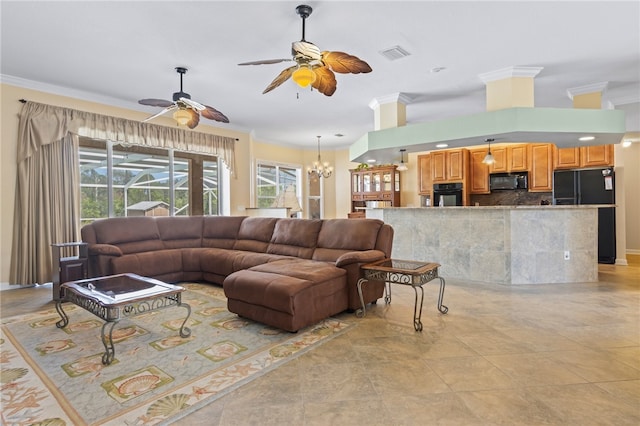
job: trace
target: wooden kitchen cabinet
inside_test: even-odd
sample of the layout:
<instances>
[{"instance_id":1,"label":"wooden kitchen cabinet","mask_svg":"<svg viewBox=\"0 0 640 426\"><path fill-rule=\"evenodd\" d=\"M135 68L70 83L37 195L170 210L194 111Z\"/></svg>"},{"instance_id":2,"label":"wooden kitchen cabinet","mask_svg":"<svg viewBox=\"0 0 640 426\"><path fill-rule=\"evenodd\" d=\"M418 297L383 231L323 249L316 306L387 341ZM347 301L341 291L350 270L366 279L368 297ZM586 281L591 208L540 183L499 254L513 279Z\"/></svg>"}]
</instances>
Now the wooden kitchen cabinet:
<instances>
[{"instance_id":1,"label":"wooden kitchen cabinet","mask_svg":"<svg viewBox=\"0 0 640 426\"><path fill-rule=\"evenodd\" d=\"M507 150L505 146L495 146L491 148L491 152L495 161L489 166L490 173L504 173L508 172ZM489 149L485 150L485 156L488 150Z\"/></svg>"},{"instance_id":2,"label":"wooden kitchen cabinet","mask_svg":"<svg viewBox=\"0 0 640 426\"><path fill-rule=\"evenodd\" d=\"M469 163L469 173L470 177L467 181L467 186L469 194L486 194L490 193L489 180L489 166L482 162L487 153L487 149L477 149L475 150L470 150L469 153L470 158Z\"/></svg>"},{"instance_id":3,"label":"wooden kitchen cabinet","mask_svg":"<svg viewBox=\"0 0 640 426\"><path fill-rule=\"evenodd\" d=\"M400 173L396 170L397 166L386 166L374 167L360 170L356 169L350 170L351 174L351 213L361 213L363 208L367 206L367 201L381 201L388 202L390 206L395 207L400 206ZM349 214L349 217L360 217L364 215L353 215Z\"/></svg>"},{"instance_id":4,"label":"wooden kitchen cabinet","mask_svg":"<svg viewBox=\"0 0 640 426\"><path fill-rule=\"evenodd\" d=\"M528 144L507 144L503 145L492 146L491 151L494 158L494 163L489 167L490 173L505 173L527 171L529 166L528 157Z\"/></svg>"},{"instance_id":5,"label":"wooden kitchen cabinet","mask_svg":"<svg viewBox=\"0 0 640 426\"><path fill-rule=\"evenodd\" d=\"M614 165L614 146L610 144L608 145L586 146L580 147L580 167L608 167Z\"/></svg>"},{"instance_id":6,"label":"wooden kitchen cabinet","mask_svg":"<svg viewBox=\"0 0 640 426\"><path fill-rule=\"evenodd\" d=\"M554 152L554 169L572 169L580 167L580 151L579 147L559 148L555 147Z\"/></svg>"},{"instance_id":7,"label":"wooden kitchen cabinet","mask_svg":"<svg viewBox=\"0 0 640 426\"><path fill-rule=\"evenodd\" d=\"M430 153L431 157L432 183L447 182L462 182L465 176L465 171L468 167L468 149L458 149L456 150L438 151Z\"/></svg>"},{"instance_id":8,"label":"wooden kitchen cabinet","mask_svg":"<svg viewBox=\"0 0 640 426\"><path fill-rule=\"evenodd\" d=\"M514 172L527 171L529 166L528 161L528 144L515 144L507 147L507 157L509 165L509 172Z\"/></svg>"},{"instance_id":9,"label":"wooden kitchen cabinet","mask_svg":"<svg viewBox=\"0 0 640 426\"><path fill-rule=\"evenodd\" d=\"M529 192L550 192L553 188L553 144L540 144L534 143L529 145L529 156L530 160L529 173Z\"/></svg>"},{"instance_id":10,"label":"wooden kitchen cabinet","mask_svg":"<svg viewBox=\"0 0 640 426\"><path fill-rule=\"evenodd\" d=\"M613 145L598 145L594 146L573 147L563 148L555 148L554 157L554 169L572 169L592 167L610 167L614 165L614 149Z\"/></svg>"},{"instance_id":11,"label":"wooden kitchen cabinet","mask_svg":"<svg viewBox=\"0 0 640 426\"><path fill-rule=\"evenodd\" d=\"M417 156L418 169L419 191L419 195L430 196L433 188L432 174L431 167L431 154L425 154Z\"/></svg>"}]
</instances>

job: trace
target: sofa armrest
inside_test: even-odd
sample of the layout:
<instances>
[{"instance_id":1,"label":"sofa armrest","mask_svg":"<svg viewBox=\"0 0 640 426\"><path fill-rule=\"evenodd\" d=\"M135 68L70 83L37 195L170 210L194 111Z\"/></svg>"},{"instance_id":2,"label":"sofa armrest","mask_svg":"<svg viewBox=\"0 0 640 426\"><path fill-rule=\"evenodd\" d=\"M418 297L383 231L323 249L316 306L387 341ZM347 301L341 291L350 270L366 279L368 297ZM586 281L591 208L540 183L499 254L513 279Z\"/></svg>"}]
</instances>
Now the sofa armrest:
<instances>
[{"instance_id":1,"label":"sofa armrest","mask_svg":"<svg viewBox=\"0 0 640 426\"><path fill-rule=\"evenodd\" d=\"M119 247L113 245L107 244L90 244L88 249L89 255L101 255L118 256L122 256L122 252Z\"/></svg>"},{"instance_id":2,"label":"sofa armrest","mask_svg":"<svg viewBox=\"0 0 640 426\"><path fill-rule=\"evenodd\" d=\"M338 267L342 267L350 264L357 263L369 263L386 258L384 252L377 250L365 250L363 251L355 251L342 254L336 261L335 264Z\"/></svg>"}]
</instances>

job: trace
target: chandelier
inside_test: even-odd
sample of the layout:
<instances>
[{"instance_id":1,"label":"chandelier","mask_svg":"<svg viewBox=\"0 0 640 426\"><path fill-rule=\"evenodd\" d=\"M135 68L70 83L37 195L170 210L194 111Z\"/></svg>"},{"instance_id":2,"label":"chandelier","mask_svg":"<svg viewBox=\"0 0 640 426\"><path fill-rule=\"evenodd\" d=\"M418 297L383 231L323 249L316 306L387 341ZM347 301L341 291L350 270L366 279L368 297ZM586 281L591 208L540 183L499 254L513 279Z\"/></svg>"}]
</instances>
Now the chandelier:
<instances>
[{"instance_id":1,"label":"chandelier","mask_svg":"<svg viewBox=\"0 0 640 426\"><path fill-rule=\"evenodd\" d=\"M333 171L333 167L329 166L329 162L322 162L320 152L320 140L321 136L317 136L318 142L318 152L317 161L314 162L312 166L307 168L308 175L311 177L316 176L319 178L328 178L332 175Z\"/></svg>"}]
</instances>

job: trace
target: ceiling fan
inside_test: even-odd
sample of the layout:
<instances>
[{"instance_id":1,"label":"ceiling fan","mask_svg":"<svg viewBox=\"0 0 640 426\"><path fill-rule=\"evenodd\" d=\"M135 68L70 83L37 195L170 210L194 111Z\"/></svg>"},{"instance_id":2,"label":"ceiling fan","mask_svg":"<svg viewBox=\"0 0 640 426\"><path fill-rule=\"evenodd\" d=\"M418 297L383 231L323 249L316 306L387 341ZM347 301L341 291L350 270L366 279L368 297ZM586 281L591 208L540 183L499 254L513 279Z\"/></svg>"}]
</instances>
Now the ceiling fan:
<instances>
[{"instance_id":1,"label":"ceiling fan","mask_svg":"<svg viewBox=\"0 0 640 426\"><path fill-rule=\"evenodd\" d=\"M187 68L183 67L175 67L176 71L180 74L180 91L173 93L173 101L152 98L148 99L142 99L138 101L139 104L165 108L162 111L143 120L143 122L149 121L170 111L175 111L172 116L178 123L186 126L191 129L195 128L199 122L200 115L209 119L221 122L228 123L229 119L219 111L210 106L204 105L192 100L188 93L183 92L183 75L187 72Z\"/></svg>"},{"instance_id":2,"label":"ceiling fan","mask_svg":"<svg viewBox=\"0 0 640 426\"><path fill-rule=\"evenodd\" d=\"M312 8L307 5L300 5L295 8L297 13L302 19L302 39L292 43L292 59L278 59L264 60L241 63L238 65L249 65L272 64L289 61L294 61L296 64L282 71L269 85L262 93L266 94L291 78L300 86L304 88L310 85L317 90L327 96L332 96L337 87L337 83L334 72L341 73L368 73L372 71L371 67L365 62L355 56L340 51L322 51L314 44L305 40L305 22L312 12Z\"/></svg>"}]
</instances>

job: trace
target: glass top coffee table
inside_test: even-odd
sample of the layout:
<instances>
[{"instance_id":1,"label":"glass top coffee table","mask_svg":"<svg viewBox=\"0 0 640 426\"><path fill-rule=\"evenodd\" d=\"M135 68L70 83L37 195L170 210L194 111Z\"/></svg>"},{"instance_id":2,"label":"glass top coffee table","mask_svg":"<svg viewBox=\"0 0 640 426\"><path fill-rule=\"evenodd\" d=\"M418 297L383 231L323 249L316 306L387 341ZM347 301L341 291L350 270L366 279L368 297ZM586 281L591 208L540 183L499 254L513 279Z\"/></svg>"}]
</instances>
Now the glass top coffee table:
<instances>
[{"instance_id":1,"label":"glass top coffee table","mask_svg":"<svg viewBox=\"0 0 640 426\"><path fill-rule=\"evenodd\" d=\"M62 302L70 302L90 312L105 321L102 327L101 338L105 348L105 352L102 357L102 363L109 366L115 357L115 350L112 337L112 332L116 323L122 318L173 306L181 306L187 310L187 315L180 328L180 336L184 338L190 336L191 332L189 328L185 326L192 310L189 305L181 301L181 294L185 289L179 286L168 284L158 280L133 274L122 274L81 280L73 281L61 284L60 300L56 301L56 309L62 319L55 324L59 328L63 328L68 325L69 319L62 306Z\"/></svg>"},{"instance_id":2,"label":"glass top coffee table","mask_svg":"<svg viewBox=\"0 0 640 426\"><path fill-rule=\"evenodd\" d=\"M423 285L437 278L440 282L440 287L437 307L440 312L444 314L448 313L448 307L442 304L445 286L445 282L444 278L439 276L438 271L440 264L396 259L385 259L361 266L365 276L357 281L357 288L362 307L355 312L358 317L364 317L366 314L366 308L362 291L362 285L370 280L385 282L385 303L389 304L391 301L391 284L397 284L408 285L413 287L415 295L414 312L414 329L421 332L423 328L421 317L424 295ZM418 287L420 290L420 297L418 294Z\"/></svg>"}]
</instances>

